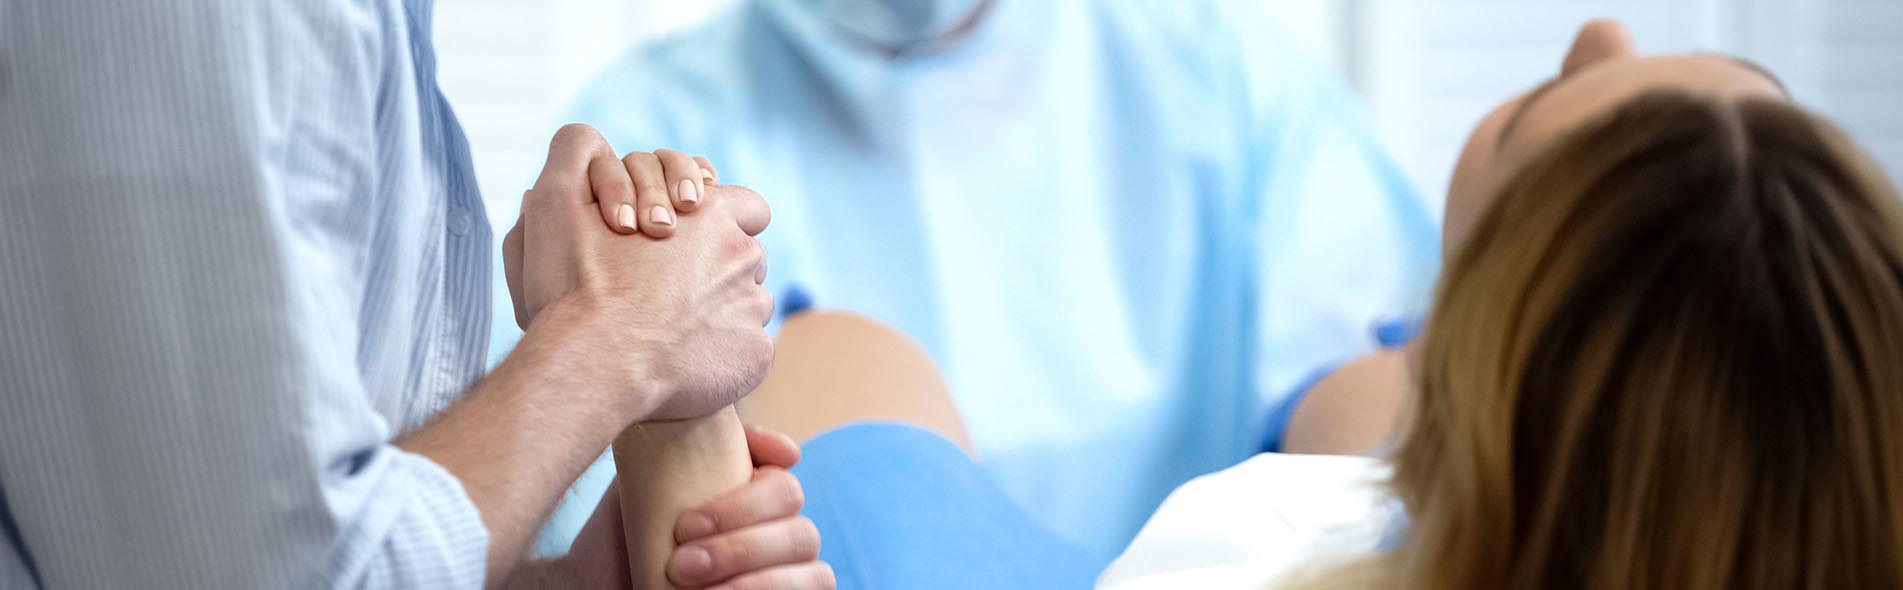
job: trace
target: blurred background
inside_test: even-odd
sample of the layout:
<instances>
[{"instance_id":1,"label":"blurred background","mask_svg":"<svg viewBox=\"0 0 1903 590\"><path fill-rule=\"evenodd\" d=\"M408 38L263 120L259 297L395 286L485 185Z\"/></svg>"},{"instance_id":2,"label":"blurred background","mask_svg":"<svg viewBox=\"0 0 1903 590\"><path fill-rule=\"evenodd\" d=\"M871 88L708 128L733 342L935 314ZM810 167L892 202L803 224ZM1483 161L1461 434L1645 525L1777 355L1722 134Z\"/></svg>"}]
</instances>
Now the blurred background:
<instances>
[{"instance_id":1,"label":"blurred background","mask_svg":"<svg viewBox=\"0 0 1903 590\"><path fill-rule=\"evenodd\" d=\"M1473 122L1502 99L1552 75L1578 24L1597 15L1621 18L1632 30L1642 51L1715 50L1749 57L1775 70L1802 100L1845 126L1876 154L1894 178L1903 178L1903 0L1575 0L1532 2L1521 0L1261 0L1291 33L1321 59L1336 66L1373 107L1381 134L1416 188L1432 199L1442 194L1454 160ZM435 23L441 82L467 130L492 222L504 230L513 221L521 193L538 171L549 138L576 91L606 63L632 44L685 29L734 4L736 0L439 0ZM668 146L616 146L624 151Z\"/></svg>"},{"instance_id":2,"label":"blurred background","mask_svg":"<svg viewBox=\"0 0 1903 590\"><path fill-rule=\"evenodd\" d=\"M991 30L1016 45L989 45L984 59L907 60L823 53L846 38L823 28L804 46L734 25L694 28L747 0L439 0L435 23L441 83L466 128L492 223L506 231L562 117L583 116L623 152L670 147L704 155L775 202L772 291L784 302L804 298L886 321L918 339L941 365L988 467L1015 499L1068 537L1106 551L1120 547L1165 492L1191 477L1233 465L1290 409L1304 377L1361 353L1367 321L1391 322L1401 335L1433 279L1438 208L1465 136L1486 111L1555 74L1578 26L1596 16L1623 20L1644 52L1710 51L1745 56L1777 72L1799 99L1845 126L1898 178L1903 167L1903 0L1257 0L1276 24L1235 0L1219 23L1171 20L1195 9L1177 0L1128 0L1122 10L1047 12L1076 4L1034 0L995 0ZM558 512L539 550L560 553L612 475L600 464L570 490L572 508ZM506 293L497 293L493 353L498 359L517 337ZM866 4L812 0L776 8L822 6L863 19ZM1272 86L1276 103L1222 94L1258 82ZM666 48L627 60L628 48L660 38ZM743 103L774 112L770 123L748 120ZM1373 128L1347 95L1351 90L1371 106ZM1017 215L991 216L985 202L1011 204ZM1009 168L1051 154L1058 165ZM1243 202L1279 208L1258 217ZM1224 186L1220 178L1272 179ZM1183 45L1155 43L1165 30Z\"/></svg>"}]
</instances>

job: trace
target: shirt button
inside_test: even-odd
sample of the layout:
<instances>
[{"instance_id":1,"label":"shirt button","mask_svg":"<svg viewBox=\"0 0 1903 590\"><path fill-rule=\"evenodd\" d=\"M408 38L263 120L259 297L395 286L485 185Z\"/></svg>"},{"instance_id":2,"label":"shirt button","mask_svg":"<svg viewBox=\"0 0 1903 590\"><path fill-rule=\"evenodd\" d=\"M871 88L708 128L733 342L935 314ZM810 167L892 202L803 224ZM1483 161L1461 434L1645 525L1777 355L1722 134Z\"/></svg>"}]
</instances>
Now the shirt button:
<instances>
[{"instance_id":1,"label":"shirt button","mask_svg":"<svg viewBox=\"0 0 1903 590\"><path fill-rule=\"evenodd\" d=\"M460 208L454 208L450 213L448 223L448 228L451 233L458 236L466 235L471 230L473 223L473 217L466 209Z\"/></svg>"}]
</instances>

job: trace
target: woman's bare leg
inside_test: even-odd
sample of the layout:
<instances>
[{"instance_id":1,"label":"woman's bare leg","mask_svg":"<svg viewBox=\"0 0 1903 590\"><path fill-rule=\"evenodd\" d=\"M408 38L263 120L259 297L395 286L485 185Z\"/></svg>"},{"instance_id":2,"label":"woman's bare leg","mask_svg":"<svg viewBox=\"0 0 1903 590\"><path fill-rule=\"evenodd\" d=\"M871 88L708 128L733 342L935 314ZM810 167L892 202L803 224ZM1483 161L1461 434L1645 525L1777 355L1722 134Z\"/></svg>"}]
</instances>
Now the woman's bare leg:
<instances>
[{"instance_id":1,"label":"woman's bare leg","mask_svg":"<svg viewBox=\"0 0 1903 590\"><path fill-rule=\"evenodd\" d=\"M681 512L745 485L753 471L739 417L803 440L836 426L863 420L905 421L931 430L971 452L969 437L939 372L921 348L897 331L862 317L842 313L808 312L787 321L777 343L775 364L763 384L738 407L701 419L638 424L629 428L614 442L615 459L620 477L620 501L633 581L640 588L672 588L665 578L664 564L676 546L672 531Z\"/></svg>"},{"instance_id":2,"label":"woman's bare leg","mask_svg":"<svg viewBox=\"0 0 1903 590\"><path fill-rule=\"evenodd\" d=\"M782 432L802 441L839 425L868 420L901 421L925 428L948 439L975 457L971 440L941 374L922 347L895 329L860 316L835 312L806 312L787 319L777 342L775 364L762 385L738 406L743 420Z\"/></svg>"},{"instance_id":3,"label":"woman's bare leg","mask_svg":"<svg viewBox=\"0 0 1903 590\"><path fill-rule=\"evenodd\" d=\"M1408 359L1402 350L1387 350L1368 355L1336 371L1315 385L1300 402L1284 433L1282 451L1290 453L1356 455L1365 454L1388 442L1405 408L1410 386Z\"/></svg>"}]
</instances>

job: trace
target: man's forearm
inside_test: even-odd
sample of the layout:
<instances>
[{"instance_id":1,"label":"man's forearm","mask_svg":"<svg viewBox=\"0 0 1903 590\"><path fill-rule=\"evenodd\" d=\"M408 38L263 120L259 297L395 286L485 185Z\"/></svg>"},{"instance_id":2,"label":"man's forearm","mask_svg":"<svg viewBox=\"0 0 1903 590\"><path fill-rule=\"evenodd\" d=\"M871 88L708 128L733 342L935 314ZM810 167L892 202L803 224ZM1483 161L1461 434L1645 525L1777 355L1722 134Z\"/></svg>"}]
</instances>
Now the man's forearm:
<instances>
[{"instance_id":1,"label":"man's forearm","mask_svg":"<svg viewBox=\"0 0 1903 590\"><path fill-rule=\"evenodd\" d=\"M498 368L476 384L436 420L400 438L398 446L434 460L458 478L479 510L490 535L488 578L492 586L502 582L516 563L526 557L532 539L566 487L572 483L626 425L638 420L626 396L653 396L652 392L622 391L610 385L616 380L600 378L595 366L639 351L616 351L609 356L575 336L604 328L599 321L588 322L589 311L557 305L544 310L513 353Z\"/></svg>"}]
</instances>

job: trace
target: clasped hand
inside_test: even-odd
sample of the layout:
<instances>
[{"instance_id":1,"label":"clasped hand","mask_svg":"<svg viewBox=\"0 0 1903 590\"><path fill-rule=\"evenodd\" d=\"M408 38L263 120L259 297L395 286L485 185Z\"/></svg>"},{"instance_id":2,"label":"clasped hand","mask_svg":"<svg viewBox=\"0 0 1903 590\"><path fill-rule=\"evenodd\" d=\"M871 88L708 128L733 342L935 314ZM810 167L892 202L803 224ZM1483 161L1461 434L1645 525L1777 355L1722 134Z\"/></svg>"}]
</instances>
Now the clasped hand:
<instances>
[{"instance_id":1,"label":"clasped hand","mask_svg":"<svg viewBox=\"0 0 1903 590\"><path fill-rule=\"evenodd\" d=\"M636 421L698 417L730 405L757 386L771 362L773 343L764 328L773 311L772 298L763 286L766 255L755 237L767 227L771 214L763 198L747 188L705 182L714 176L708 164L669 150L617 157L605 139L591 127L571 124L555 134L543 173L525 195L521 216L504 241L505 270L519 325L527 330L547 307L560 304L579 308L601 328L588 336L598 354L579 367L627 392L611 402ZM667 183L673 182L682 195L670 197ZM630 211L649 211L630 222Z\"/></svg>"},{"instance_id":2,"label":"clasped hand","mask_svg":"<svg viewBox=\"0 0 1903 590\"><path fill-rule=\"evenodd\" d=\"M773 343L764 328L773 311L772 298L763 286L766 257L755 237L767 227L771 215L764 200L750 189L720 184L711 162L674 151L634 152L621 159L597 130L579 124L563 127L551 142L548 160L534 187L525 193L521 216L503 241L505 272L518 323L526 330L548 309L564 305L591 319L586 329L593 358L576 359L576 368L627 393L607 402L632 422L702 417L734 403L761 382L773 356ZM718 584L738 588L832 588L832 571L817 560L819 540L812 523L798 515L804 499L798 482L784 470L798 460L798 446L786 436L749 429L748 443L757 471L745 487L684 514L677 526L679 546L668 566L669 581L686 589ZM565 561L576 577L589 587L626 588L629 582L616 490L611 486Z\"/></svg>"}]
</instances>

